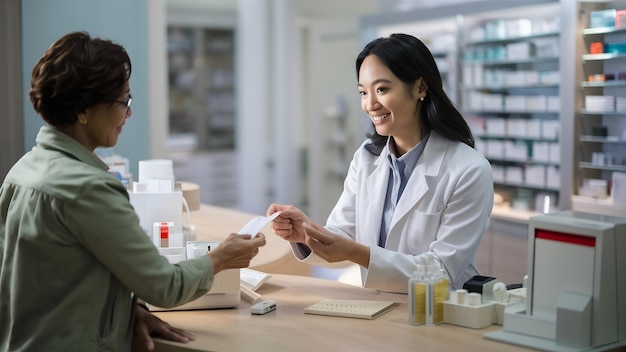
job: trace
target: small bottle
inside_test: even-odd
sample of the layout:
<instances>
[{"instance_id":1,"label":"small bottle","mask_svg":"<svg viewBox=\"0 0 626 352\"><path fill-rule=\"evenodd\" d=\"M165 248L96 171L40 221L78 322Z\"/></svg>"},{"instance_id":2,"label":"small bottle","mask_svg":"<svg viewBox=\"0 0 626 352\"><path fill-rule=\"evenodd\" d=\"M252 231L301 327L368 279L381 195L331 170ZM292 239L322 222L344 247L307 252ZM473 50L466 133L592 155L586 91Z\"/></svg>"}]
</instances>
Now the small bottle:
<instances>
[{"instance_id":1,"label":"small bottle","mask_svg":"<svg viewBox=\"0 0 626 352\"><path fill-rule=\"evenodd\" d=\"M444 302L449 299L450 285L450 280L444 269L440 268L435 272L431 274L427 279L426 300L426 325L431 326L437 325L443 322L444 318Z\"/></svg>"},{"instance_id":2,"label":"small bottle","mask_svg":"<svg viewBox=\"0 0 626 352\"><path fill-rule=\"evenodd\" d=\"M424 277L425 271L424 265L417 265L417 269L413 274L409 280L408 285L409 316L409 323L412 325L420 325L425 324L426 318L426 294L427 284Z\"/></svg>"}]
</instances>

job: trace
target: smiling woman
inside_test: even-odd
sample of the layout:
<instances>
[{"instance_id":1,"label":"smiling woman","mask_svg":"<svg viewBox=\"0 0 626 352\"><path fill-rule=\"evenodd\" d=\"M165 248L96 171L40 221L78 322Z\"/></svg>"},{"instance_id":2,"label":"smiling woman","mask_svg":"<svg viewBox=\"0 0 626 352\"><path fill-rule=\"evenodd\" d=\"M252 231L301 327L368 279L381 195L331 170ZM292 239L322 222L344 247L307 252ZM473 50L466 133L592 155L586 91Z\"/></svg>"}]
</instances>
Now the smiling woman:
<instances>
[{"instance_id":1,"label":"smiling woman","mask_svg":"<svg viewBox=\"0 0 626 352\"><path fill-rule=\"evenodd\" d=\"M348 261L360 265L363 286L386 291L407 292L407 282L422 257L434 256L442 265L451 279L453 288L460 288L464 282L478 273L474 261L474 256L485 230L493 204L493 186L490 164L474 148L474 140L467 124L443 90L441 77L431 53L421 40L410 35L398 33L376 39L366 45L356 58L356 70L362 109L371 121L373 130L355 152L345 179L343 192L323 227L312 223L310 218L292 205L271 204L266 213L282 212L271 224L275 233L291 243L294 254L299 259L312 265Z\"/></svg>"}]
</instances>

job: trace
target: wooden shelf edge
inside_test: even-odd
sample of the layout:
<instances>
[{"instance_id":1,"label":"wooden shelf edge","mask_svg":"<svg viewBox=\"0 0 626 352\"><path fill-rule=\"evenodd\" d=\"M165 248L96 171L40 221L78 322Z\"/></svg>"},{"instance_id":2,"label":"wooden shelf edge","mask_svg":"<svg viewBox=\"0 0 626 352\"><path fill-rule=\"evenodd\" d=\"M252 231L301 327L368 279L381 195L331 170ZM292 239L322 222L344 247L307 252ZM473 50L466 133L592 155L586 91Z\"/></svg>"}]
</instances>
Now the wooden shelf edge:
<instances>
[{"instance_id":1,"label":"wooden shelf edge","mask_svg":"<svg viewBox=\"0 0 626 352\"><path fill-rule=\"evenodd\" d=\"M622 217L626 216L626 204L621 204L613 203L611 198L603 199L597 199L589 197L574 195L572 195L572 208L574 211L578 211L603 215Z\"/></svg>"}]
</instances>

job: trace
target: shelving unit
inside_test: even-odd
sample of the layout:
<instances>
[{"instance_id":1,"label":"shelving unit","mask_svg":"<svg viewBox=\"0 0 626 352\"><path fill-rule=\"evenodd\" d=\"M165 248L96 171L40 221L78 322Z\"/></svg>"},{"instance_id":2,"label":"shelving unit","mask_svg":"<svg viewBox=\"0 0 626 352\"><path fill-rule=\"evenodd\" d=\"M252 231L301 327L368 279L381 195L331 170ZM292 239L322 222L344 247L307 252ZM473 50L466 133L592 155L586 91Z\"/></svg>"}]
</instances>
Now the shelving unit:
<instances>
[{"instance_id":1,"label":"shelving unit","mask_svg":"<svg viewBox=\"0 0 626 352\"><path fill-rule=\"evenodd\" d=\"M234 97L234 31L230 29L215 29L198 27L168 26L168 43L170 119L169 118L171 147L196 150L233 149L234 141L235 104Z\"/></svg>"},{"instance_id":2,"label":"shelving unit","mask_svg":"<svg viewBox=\"0 0 626 352\"><path fill-rule=\"evenodd\" d=\"M595 23L590 17L599 15L601 11L611 9L626 9L626 0L612 2L580 2L580 7L581 47L579 64L583 72L579 96L582 107L578 112L578 132L577 136L578 150L576 163L577 167L577 189L573 198L573 209L609 215L625 216L626 208L623 204L614 204L610 196L610 186L614 172L626 173L626 52L611 49L616 43L626 45L626 26L617 29L614 24L605 25L596 18Z\"/></svg>"},{"instance_id":3,"label":"shelving unit","mask_svg":"<svg viewBox=\"0 0 626 352\"><path fill-rule=\"evenodd\" d=\"M465 19L462 41L462 110L469 122L476 139L476 146L492 163L495 192L502 196L503 203L495 206L511 207L522 212L533 212L542 207L554 208L560 195L560 146L559 142L560 108L559 85L560 81L559 60L560 25L558 6L553 6L540 15L514 12L515 17L502 17L476 16ZM546 196L550 203L545 203Z\"/></svg>"},{"instance_id":4,"label":"shelving unit","mask_svg":"<svg viewBox=\"0 0 626 352\"><path fill-rule=\"evenodd\" d=\"M169 94L169 136L167 146L168 157L174 161L174 173L177 180L195 183L200 187L200 199L202 203L227 207L236 205L236 163L234 146L235 132L234 71L235 60L234 53L235 45L234 30L235 22L226 17L222 20L208 14L195 14L182 11L168 14L167 41Z\"/></svg>"}]
</instances>

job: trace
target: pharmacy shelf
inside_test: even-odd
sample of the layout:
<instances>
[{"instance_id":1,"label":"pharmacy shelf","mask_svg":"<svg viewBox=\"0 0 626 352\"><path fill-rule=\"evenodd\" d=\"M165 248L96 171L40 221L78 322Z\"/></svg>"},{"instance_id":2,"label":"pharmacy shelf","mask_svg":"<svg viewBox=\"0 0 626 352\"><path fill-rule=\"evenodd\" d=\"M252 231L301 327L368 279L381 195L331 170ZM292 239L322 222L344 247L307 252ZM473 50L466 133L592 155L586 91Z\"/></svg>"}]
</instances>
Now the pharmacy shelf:
<instances>
[{"instance_id":1,"label":"pharmacy shelf","mask_svg":"<svg viewBox=\"0 0 626 352\"><path fill-rule=\"evenodd\" d=\"M599 27L595 28L586 28L582 30L583 37L584 36L590 36L607 34L612 33L626 33L626 26L625 28L605 27Z\"/></svg>"},{"instance_id":2,"label":"pharmacy shelf","mask_svg":"<svg viewBox=\"0 0 626 352\"><path fill-rule=\"evenodd\" d=\"M530 142L538 142L559 143L558 139L551 138L531 137L504 136L502 135L476 135L473 137L485 140L510 140Z\"/></svg>"},{"instance_id":3,"label":"pharmacy shelf","mask_svg":"<svg viewBox=\"0 0 626 352\"><path fill-rule=\"evenodd\" d=\"M559 88L559 84L540 84L536 85L528 85L506 86L477 86L471 87L465 86L461 88L464 90L482 91L495 92L507 92L513 90L533 90L554 89Z\"/></svg>"},{"instance_id":4,"label":"pharmacy shelf","mask_svg":"<svg viewBox=\"0 0 626 352\"><path fill-rule=\"evenodd\" d=\"M612 53L602 53L600 54L586 54L582 55L582 58L583 62L592 61L605 61L622 59L626 59L626 54Z\"/></svg>"},{"instance_id":5,"label":"pharmacy shelf","mask_svg":"<svg viewBox=\"0 0 626 352\"><path fill-rule=\"evenodd\" d=\"M626 124L626 111L613 111L617 101L607 107L608 111L582 109L578 111L579 120L578 131L575 138L579 152L578 159L574 161L577 166L576 175L580 178L575 182L579 185L584 185L588 180L599 179L610 181L614 172L626 172L626 166L623 161L626 156L626 139L622 135L622 130ZM589 54L591 44L596 42L605 43L619 43L623 41L626 28L601 27L582 29L579 35L582 40L577 41L577 52L581 54L577 63L582 71L579 94L576 98L579 106L586 106L586 96L607 96L607 103L611 101L608 97L624 97L626 82L623 77L619 77L623 70L626 53L609 52ZM575 210L610 215L626 214L626 205L615 205L610 199L596 199L580 195L586 193L584 186L579 186L579 189L575 189L572 196L572 208ZM579 3L577 23L578 28L588 26L593 12L611 8L621 9L626 8L626 1L616 1L609 3L602 3L590 1ZM592 81L587 80L590 75L612 75L618 80ZM604 126L608 131L609 136L598 136L591 133L594 127ZM595 158L598 154L610 158L611 162L597 163L588 161Z\"/></svg>"},{"instance_id":6,"label":"pharmacy shelf","mask_svg":"<svg viewBox=\"0 0 626 352\"><path fill-rule=\"evenodd\" d=\"M465 64L479 64L485 66L501 66L520 65L541 63L550 62L558 62L560 57L534 57L526 59L518 60L511 60L507 59L501 60L470 60L466 59L462 61Z\"/></svg>"},{"instance_id":7,"label":"pharmacy shelf","mask_svg":"<svg viewBox=\"0 0 626 352\"><path fill-rule=\"evenodd\" d=\"M489 158L490 162L500 165L536 165L555 166L559 166L559 163L553 162L538 161L530 159L526 160L505 159Z\"/></svg>"},{"instance_id":8,"label":"pharmacy shelf","mask_svg":"<svg viewBox=\"0 0 626 352\"><path fill-rule=\"evenodd\" d=\"M469 114L478 115L553 115L558 117L559 112L547 111L529 111L523 110L525 111L499 110L464 110L463 113L467 115Z\"/></svg>"},{"instance_id":9,"label":"pharmacy shelf","mask_svg":"<svg viewBox=\"0 0 626 352\"><path fill-rule=\"evenodd\" d=\"M490 218L494 219L512 221L517 223L524 224L528 224L528 220L533 216L542 214L538 212L518 209L514 209L509 206L501 205L494 205Z\"/></svg>"},{"instance_id":10,"label":"pharmacy shelf","mask_svg":"<svg viewBox=\"0 0 626 352\"><path fill-rule=\"evenodd\" d=\"M580 162L579 165L581 168L588 169L600 170L609 171L626 172L626 166L622 165L601 165L593 164L589 162Z\"/></svg>"},{"instance_id":11,"label":"pharmacy shelf","mask_svg":"<svg viewBox=\"0 0 626 352\"><path fill-rule=\"evenodd\" d=\"M626 204L613 203L612 199L610 197L606 199L597 199L589 197L584 196L574 195L572 198L572 209L576 211L601 214L604 215L624 217L624 214L626 214Z\"/></svg>"},{"instance_id":12,"label":"pharmacy shelf","mask_svg":"<svg viewBox=\"0 0 626 352\"><path fill-rule=\"evenodd\" d=\"M580 113L581 116L604 116L611 117L609 116L618 117L626 117L626 111L598 111L592 110L594 111L586 110L581 110Z\"/></svg>"},{"instance_id":13,"label":"pharmacy shelf","mask_svg":"<svg viewBox=\"0 0 626 352\"><path fill-rule=\"evenodd\" d=\"M626 139L621 139L617 137L602 137L586 135L582 135L579 137L579 141L589 143L605 143L609 144L613 143L618 144L626 144Z\"/></svg>"},{"instance_id":14,"label":"pharmacy shelf","mask_svg":"<svg viewBox=\"0 0 626 352\"><path fill-rule=\"evenodd\" d=\"M534 185L520 183L500 182L494 182L495 185L507 187L519 188L523 188L538 191L544 191L556 192L560 191L556 188Z\"/></svg>"},{"instance_id":15,"label":"pharmacy shelf","mask_svg":"<svg viewBox=\"0 0 626 352\"><path fill-rule=\"evenodd\" d=\"M586 88L596 88L617 87L622 87L626 86L626 80L612 80L614 81L594 82L588 82L586 81L581 83L581 87Z\"/></svg>"},{"instance_id":16,"label":"pharmacy shelf","mask_svg":"<svg viewBox=\"0 0 626 352\"><path fill-rule=\"evenodd\" d=\"M560 34L560 32L546 32L525 36L520 36L504 38L496 39L492 39L477 41L470 41L465 44L472 46L479 46L483 45L488 46L492 46L502 44L514 43L519 42L526 42L531 41L534 39L553 37L558 37Z\"/></svg>"}]
</instances>

